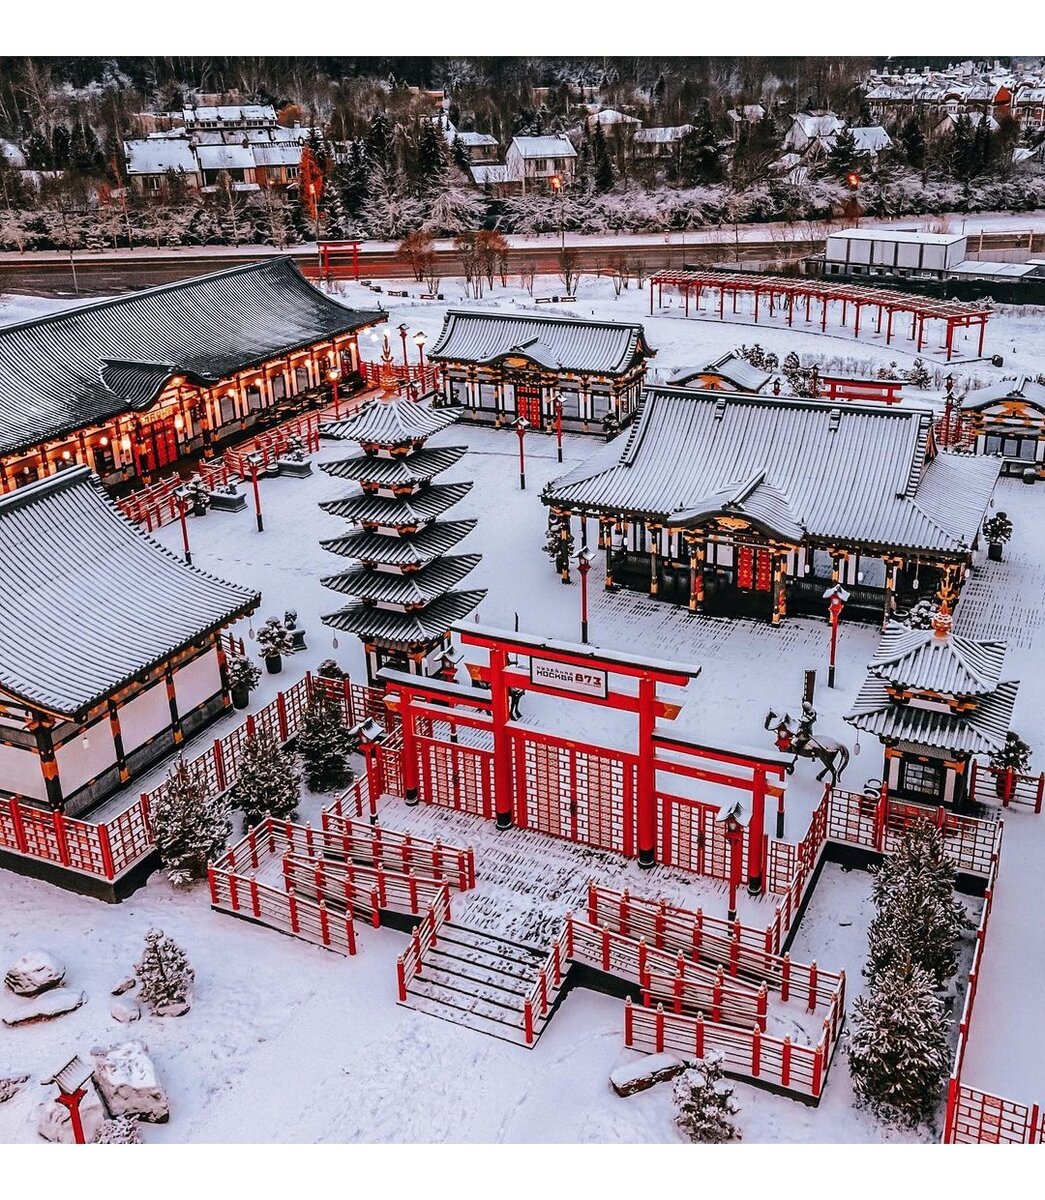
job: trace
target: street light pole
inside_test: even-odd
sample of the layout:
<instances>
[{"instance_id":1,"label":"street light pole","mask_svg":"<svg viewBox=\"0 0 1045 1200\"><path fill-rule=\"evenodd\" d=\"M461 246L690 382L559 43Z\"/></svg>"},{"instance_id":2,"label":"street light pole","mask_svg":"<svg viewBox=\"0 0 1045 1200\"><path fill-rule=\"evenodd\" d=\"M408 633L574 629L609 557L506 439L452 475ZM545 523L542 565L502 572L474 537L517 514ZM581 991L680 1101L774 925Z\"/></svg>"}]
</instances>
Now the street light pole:
<instances>
[{"instance_id":1,"label":"street light pole","mask_svg":"<svg viewBox=\"0 0 1045 1200\"><path fill-rule=\"evenodd\" d=\"M425 370L424 349L427 339L423 331L419 331L414 337L414 341L418 348L419 358L420 377L421 389L425 391Z\"/></svg>"},{"instance_id":2,"label":"street light pole","mask_svg":"<svg viewBox=\"0 0 1045 1200\"><path fill-rule=\"evenodd\" d=\"M333 367L326 372L329 382L330 380L335 420L339 418L340 409L339 381L341 373L338 368Z\"/></svg>"},{"instance_id":3,"label":"street light pole","mask_svg":"<svg viewBox=\"0 0 1045 1200\"><path fill-rule=\"evenodd\" d=\"M562 425L563 403L561 396L557 394L554 401L555 423L555 427L557 447L557 458L559 463L563 463L563 445L562 440L563 432Z\"/></svg>"},{"instance_id":4,"label":"street light pole","mask_svg":"<svg viewBox=\"0 0 1045 1200\"><path fill-rule=\"evenodd\" d=\"M190 547L187 520L187 511L188 503L184 496L177 497L183 544L184 559L187 565L192 565L192 559Z\"/></svg>"},{"instance_id":5,"label":"street light pole","mask_svg":"<svg viewBox=\"0 0 1045 1200\"><path fill-rule=\"evenodd\" d=\"M849 593L838 583L825 591L824 596L829 602L829 618L831 630L828 679L828 686L833 689L835 685L835 670L838 624L845 603L849 597Z\"/></svg>"},{"instance_id":6,"label":"street light pole","mask_svg":"<svg viewBox=\"0 0 1045 1200\"><path fill-rule=\"evenodd\" d=\"M515 423L515 428L517 433L519 444L519 466L520 490L526 490L524 443L525 430L529 427L529 423L524 418L520 417Z\"/></svg>"},{"instance_id":7,"label":"street light pole","mask_svg":"<svg viewBox=\"0 0 1045 1200\"><path fill-rule=\"evenodd\" d=\"M401 337L404 372L404 382L409 384L409 376L410 370L409 365L407 344L408 328L404 322L397 327Z\"/></svg>"},{"instance_id":8,"label":"street light pole","mask_svg":"<svg viewBox=\"0 0 1045 1200\"><path fill-rule=\"evenodd\" d=\"M251 466L251 474L255 506L257 530L263 533L264 527L258 482L258 467L261 461L261 456L255 452L246 457Z\"/></svg>"},{"instance_id":9,"label":"street light pole","mask_svg":"<svg viewBox=\"0 0 1045 1200\"><path fill-rule=\"evenodd\" d=\"M594 555L587 547L583 547L576 556L581 587L581 644L588 644L588 601L587 578L594 561Z\"/></svg>"},{"instance_id":10,"label":"street light pole","mask_svg":"<svg viewBox=\"0 0 1045 1200\"><path fill-rule=\"evenodd\" d=\"M731 810L725 819L725 834L730 853L729 876L729 895L727 920L732 922L737 920L737 898L741 879L742 865L742 845L743 827L737 818L735 810Z\"/></svg>"}]
</instances>

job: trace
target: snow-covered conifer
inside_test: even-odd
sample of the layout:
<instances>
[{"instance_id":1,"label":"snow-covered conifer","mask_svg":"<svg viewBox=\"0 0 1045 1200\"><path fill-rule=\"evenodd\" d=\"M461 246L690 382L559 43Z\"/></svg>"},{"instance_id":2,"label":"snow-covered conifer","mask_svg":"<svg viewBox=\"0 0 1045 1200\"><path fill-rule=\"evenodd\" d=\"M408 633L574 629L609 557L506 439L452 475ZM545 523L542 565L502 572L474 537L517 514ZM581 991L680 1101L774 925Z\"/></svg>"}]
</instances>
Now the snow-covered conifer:
<instances>
[{"instance_id":1,"label":"snow-covered conifer","mask_svg":"<svg viewBox=\"0 0 1045 1200\"><path fill-rule=\"evenodd\" d=\"M237 806L244 812L246 826L252 826L268 814L281 819L291 817L297 807L300 796L300 781L289 756L283 751L275 735L267 728L258 728L253 738L247 742L240 757L236 785Z\"/></svg>"},{"instance_id":2,"label":"snow-covered conifer","mask_svg":"<svg viewBox=\"0 0 1045 1200\"><path fill-rule=\"evenodd\" d=\"M104 1120L94 1139L95 1144L143 1144L137 1122L130 1117L123 1116Z\"/></svg>"},{"instance_id":3,"label":"snow-covered conifer","mask_svg":"<svg viewBox=\"0 0 1045 1200\"><path fill-rule=\"evenodd\" d=\"M224 849L232 829L231 808L227 794L210 794L205 777L202 772L181 759L170 771L153 804L152 816L155 839L160 856L169 877L173 883L180 885L206 876L208 863Z\"/></svg>"},{"instance_id":4,"label":"snow-covered conifer","mask_svg":"<svg viewBox=\"0 0 1045 1200\"><path fill-rule=\"evenodd\" d=\"M352 740L342 719L340 705L328 698L321 698L306 711L297 741L297 747L302 759L306 782L311 790L324 790L344 784L351 774L348 763Z\"/></svg>"},{"instance_id":5,"label":"snow-covered conifer","mask_svg":"<svg viewBox=\"0 0 1045 1200\"><path fill-rule=\"evenodd\" d=\"M733 1094L733 1086L723 1078L720 1054L713 1052L677 1076L674 1087L675 1121L693 1142L722 1143L741 1139L741 1133L732 1119L740 1112Z\"/></svg>"},{"instance_id":6,"label":"snow-covered conifer","mask_svg":"<svg viewBox=\"0 0 1045 1200\"><path fill-rule=\"evenodd\" d=\"M931 975L908 958L894 962L873 981L869 993L854 1002L848 1043L849 1067L856 1093L878 1116L912 1125L931 1118L940 1098L942 1082L949 1068L948 1019L941 999L937 996Z\"/></svg>"},{"instance_id":7,"label":"snow-covered conifer","mask_svg":"<svg viewBox=\"0 0 1045 1200\"><path fill-rule=\"evenodd\" d=\"M134 969L139 985L139 997L153 1012L165 1006L181 1004L186 1001L195 975L184 951L169 937L160 930L150 929L146 935L145 946L140 960Z\"/></svg>"}]
</instances>

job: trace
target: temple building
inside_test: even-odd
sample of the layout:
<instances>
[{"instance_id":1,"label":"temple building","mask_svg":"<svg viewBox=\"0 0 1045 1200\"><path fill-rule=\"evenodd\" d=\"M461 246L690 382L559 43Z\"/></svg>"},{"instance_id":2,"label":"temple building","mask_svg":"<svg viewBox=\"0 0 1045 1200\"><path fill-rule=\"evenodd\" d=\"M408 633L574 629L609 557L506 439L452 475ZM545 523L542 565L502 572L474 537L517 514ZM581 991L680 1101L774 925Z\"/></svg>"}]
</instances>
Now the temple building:
<instances>
[{"instance_id":1,"label":"temple building","mask_svg":"<svg viewBox=\"0 0 1045 1200\"><path fill-rule=\"evenodd\" d=\"M542 494L554 520L567 525L574 516L598 522L598 546L606 551L606 586L621 585L714 614L761 616L777 624L787 613L826 611L825 589L840 581L850 593L845 615L884 623L897 605L908 605L942 587L961 587L1000 468L994 460L937 453L929 410L824 402L735 393L648 387L640 413L627 438L603 446L588 461L549 485Z\"/></svg>"},{"instance_id":2,"label":"temple building","mask_svg":"<svg viewBox=\"0 0 1045 1200\"><path fill-rule=\"evenodd\" d=\"M255 591L217 579L186 564L123 517L111 503L97 478L82 465L0 497L0 589L4 606L4 633L0 640L0 795L77 816L87 811L232 707L219 635L223 627L256 609L261 597Z\"/></svg>"},{"instance_id":3,"label":"temple building","mask_svg":"<svg viewBox=\"0 0 1045 1200\"><path fill-rule=\"evenodd\" d=\"M640 397L648 360L655 354L647 342L642 324L626 324L561 316L535 316L450 309L429 360L441 364L445 403L462 406L474 420L504 424L522 418L535 429L553 430L557 418L556 401L562 401L561 426L568 431L599 433L626 425L633 419Z\"/></svg>"},{"instance_id":4,"label":"temple building","mask_svg":"<svg viewBox=\"0 0 1045 1200\"><path fill-rule=\"evenodd\" d=\"M438 518L471 491L471 482L436 484L431 480L457 463L467 450L464 446L425 447L426 439L460 419L460 408L433 409L420 403L396 397L372 401L351 418L322 426L323 435L358 442L363 454L321 464L327 474L359 484L361 491L349 497L322 502L319 507L358 526L359 532L321 542L325 550L357 560L358 566L321 580L325 587L358 598L352 605L322 618L325 624L359 636L365 648L370 683L385 666L420 675L435 675L446 669L444 658L450 647L449 629L478 607L486 590L454 590L482 559L480 554L447 555L475 526L475 520L442 521Z\"/></svg>"},{"instance_id":5,"label":"temple building","mask_svg":"<svg viewBox=\"0 0 1045 1200\"><path fill-rule=\"evenodd\" d=\"M969 788L969 761L976 755L986 755L1005 744L1019 683L1001 681L1006 648L1003 642L982 642L955 635L945 606L934 616L932 629L923 630L892 624L886 629L852 708L844 719L858 729L876 735L884 747L883 779L891 797L929 804L961 805Z\"/></svg>"},{"instance_id":6,"label":"temple building","mask_svg":"<svg viewBox=\"0 0 1045 1200\"><path fill-rule=\"evenodd\" d=\"M1027 377L1009 380L971 391L963 398L960 409L965 440L974 442L976 452L1014 460L1017 465L1037 469L1039 475L1045 475L1045 385Z\"/></svg>"},{"instance_id":7,"label":"temple building","mask_svg":"<svg viewBox=\"0 0 1045 1200\"><path fill-rule=\"evenodd\" d=\"M386 313L350 311L309 284L289 258L276 258L78 306L0 328L0 493L77 464L87 465L109 486L142 480L190 455L210 452L255 427L279 421L328 395L332 382L349 382L359 369L358 330L384 320Z\"/></svg>"}]
</instances>

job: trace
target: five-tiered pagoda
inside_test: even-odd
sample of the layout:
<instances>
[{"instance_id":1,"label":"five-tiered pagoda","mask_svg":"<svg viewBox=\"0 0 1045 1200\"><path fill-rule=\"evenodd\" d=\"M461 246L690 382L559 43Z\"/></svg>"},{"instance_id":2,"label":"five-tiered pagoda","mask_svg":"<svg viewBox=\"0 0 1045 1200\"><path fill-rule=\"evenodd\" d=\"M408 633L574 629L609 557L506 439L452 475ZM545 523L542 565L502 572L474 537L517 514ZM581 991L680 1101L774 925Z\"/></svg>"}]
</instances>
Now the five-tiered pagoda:
<instances>
[{"instance_id":1,"label":"five-tiered pagoda","mask_svg":"<svg viewBox=\"0 0 1045 1200\"><path fill-rule=\"evenodd\" d=\"M320 580L325 587L358 598L354 604L322 618L327 625L357 635L365 646L370 683L385 665L420 675L437 675L449 646L449 629L474 610L486 594L485 590L453 590L480 563L480 554L447 555L475 527L475 520L440 520L444 513L471 491L472 482L433 484L432 479L455 464L467 450L462 446L425 448L426 439L455 422L463 411L459 408L433 409L427 405L397 397L372 401L351 418L324 425L323 435L358 442L363 454L321 465L328 474L360 484L359 494L320 503L321 508L358 526L358 531L320 543L326 550L359 561L349 570Z\"/></svg>"}]
</instances>

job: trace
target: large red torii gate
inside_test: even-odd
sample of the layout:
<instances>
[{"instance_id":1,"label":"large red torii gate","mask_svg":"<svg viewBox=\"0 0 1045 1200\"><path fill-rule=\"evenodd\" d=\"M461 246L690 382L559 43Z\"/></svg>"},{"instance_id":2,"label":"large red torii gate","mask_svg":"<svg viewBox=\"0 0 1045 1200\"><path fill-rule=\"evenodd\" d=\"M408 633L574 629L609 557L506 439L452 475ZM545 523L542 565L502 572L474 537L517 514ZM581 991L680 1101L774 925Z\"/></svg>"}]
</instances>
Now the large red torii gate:
<instances>
[{"instance_id":1,"label":"large red torii gate","mask_svg":"<svg viewBox=\"0 0 1045 1200\"><path fill-rule=\"evenodd\" d=\"M657 729L658 720L674 720L681 707L657 695L660 685L684 687L701 672L699 666L664 662L623 653L468 624L456 629L462 644L487 651L487 663L470 665L474 679L490 691L387 669L379 674L387 686L386 702L399 713L402 744L400 763L402 792L408 804L423 799L417 721L447 722L456 733L457 727L484 730L492 741L492 788L497 826L504 829L511 827L520 789L518 756L513 755L513 745L519 738L575 746L569 739L521 725L510 718L512 690L519 689L637 714L638 729L634 795L634 847L640 865L649 868L658 861L658 817L670 803L688 803L689 798L658 791L658 772L742 791L750 817L747 825L746 878L752 892L765 891L765 810L767 796L781 796L785 768L782 757L717 749ZM625 853L630 852L631 837L624 837ZM721 807L702 803L703 808Z\"/></svg>"}]
</instances>

